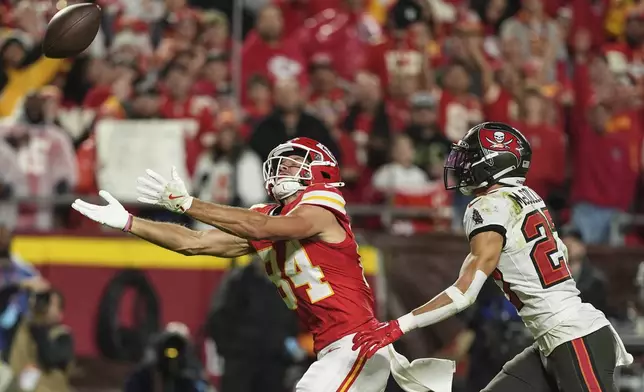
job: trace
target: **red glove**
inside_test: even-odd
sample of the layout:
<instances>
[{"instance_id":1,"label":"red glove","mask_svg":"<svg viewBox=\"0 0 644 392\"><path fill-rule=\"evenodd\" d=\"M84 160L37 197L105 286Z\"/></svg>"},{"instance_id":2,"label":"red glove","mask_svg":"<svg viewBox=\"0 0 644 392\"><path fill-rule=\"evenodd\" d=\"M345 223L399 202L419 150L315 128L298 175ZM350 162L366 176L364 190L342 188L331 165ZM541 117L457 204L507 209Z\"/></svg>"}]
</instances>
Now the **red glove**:
<instances>
[{"instance_id":1,"label":"red glove","mask_svg":"<svg viewBox=\"0 0 644 392\"><path fill-rule=\"evenodd\" d=\"M378 323L374 328L358 332L353 339L353 346L352 348L354 351L360 348L360 356L366 356L366 358L371 358L377 351L399 339L403 335L403 331L400 328L397 320L393 320L385 323Z\"/></svg>"}]
</instances>

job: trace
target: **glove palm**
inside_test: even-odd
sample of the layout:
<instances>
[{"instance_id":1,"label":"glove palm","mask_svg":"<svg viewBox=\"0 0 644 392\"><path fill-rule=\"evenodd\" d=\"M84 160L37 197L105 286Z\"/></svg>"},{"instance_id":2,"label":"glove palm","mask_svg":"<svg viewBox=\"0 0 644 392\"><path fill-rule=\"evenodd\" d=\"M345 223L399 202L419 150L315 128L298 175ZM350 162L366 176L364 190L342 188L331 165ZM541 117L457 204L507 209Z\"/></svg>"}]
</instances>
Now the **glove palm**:
<instances>
[{"instance_id":1,"label":"glove palm","mask_svg":"<svg viewBox=\"0 0 644 392\"><path fill-rule=\"evenodd\" d=\"M86 202L80 199L76 199L72 204L72 208L94 221L110 227L122 230L125 230L131 221L130 215L126 209L122 206L120 202L113 197L110 193L102 189L98 194L109 204L105 205L97 205Z\"/></svg>"},{"instance_id":2,"label":"glove palm","mask_svg":"<svg viewBox=\"0 0 644 392\"><path fill-rule=\"evenodd\" d=\"M138 178L138 183L137 190L139 193L138 201L143 203L161 206L171 211L179 213L183 213L190 208L193 198L190 196L182 179L178 176L176 167L172 167L171 176L172 179L169 181L159 174L147 168L146 172L147 176Z\"/></svg>"}]
</instances>

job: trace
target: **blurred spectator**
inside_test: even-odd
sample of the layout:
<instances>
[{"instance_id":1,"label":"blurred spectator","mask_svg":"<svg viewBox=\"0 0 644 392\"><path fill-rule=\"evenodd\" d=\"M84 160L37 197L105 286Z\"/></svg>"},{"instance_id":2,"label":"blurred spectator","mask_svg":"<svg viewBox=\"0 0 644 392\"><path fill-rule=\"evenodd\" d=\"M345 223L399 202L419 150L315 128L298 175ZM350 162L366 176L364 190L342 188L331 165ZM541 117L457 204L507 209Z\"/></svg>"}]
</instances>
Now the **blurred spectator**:
<instances>
[{"instance_id":1,"label":"blurred spectator","mask_svg":"<svg viewBox=\"0 0 644 392\"><path fill-rule=\"evenodd\" d=\"M249 33L245 39L242 51L242 85L247 85L248 79L253 75L258 74L267 78L272 82L295 78L299 80L301 86L307 86L306 70L305 66L306 62L298 44L295 40L283 36L283 19L280 9L273 5L268 5L259 12L254 32ZM244 103L248 97L243 97Z\"/></svg>"},{"instance_id":2,"label":"blurred spectator","mask_svg":"<svg viewBox=\"0 0 644 392\"><path fill-rule=\"evenodd\" d=\"M153 53L153 43L149 25L140 19L135 19L125 16L118 17L113 25L113 36L108 55L125 59L138 62L140 66L147 65ZM106 53L94 53L99 39L95 40L88 50L91 57L104 57Z\"/></svg>"},{"instance_id":3,"label":"blurred spectator","mask_svg":"<svg viewBox=\"0 0 644 392\"><path fill-rule=\"evenodd\" d=\"M62 325L64 305L64 300L61 293L55 290L50 290L34 294L32 299L28 317L18 326L13 339L9 361L10 366L20 381L21 390L32 390L36 392L58 391L63 392L71 391L69 380L69 374L74 357L74 344L72 335L67 326Z\"/></svg>"},{"instance_id":4,"label":"blurred spectator","mask_svg":"<svg viewBox=\"0 0 644 392\"><path fill-rule=\"evenodd\" d=\"M83 100L83 106L92 109L102 109L103 104L112 107L117 106L120 102L128 98L132 91L131 87L133 83L139 75L139 70L136 62L130 59L115 57L106 61L98 60L91 61L88 65L88 74L89 82L94 84L93 88L89 89Z\"/></svg>"},{"instance_id":5,"label":"blurred spectator","mask_svg":"<svg viewBox=\"0 0 644 392\"><path fill-rule=\"evenodd\" d=\"M596 57L588 64L586 58L580 57L576 61L575 84L575 103L572 120L572 135L574 179L572 184L571 199L573 205L572 224L579 229L585 242L591 244L608 242L610 225L619 212L627 212L633 203L636 186L642 167L642 159L641 155L642 137L641 115L633 105L632 91L626 86L619 84L604 58Z\"/></svg>"},{"instance_id":6,"label":"blurred spectator","mask_svg":"<svg viewBox=\"0 0 644 392\"><path fill-rule=\"evenodd\" d=\"M229 53L231 49L231 41L229 35L229 24L227 18L223 13L216 11L206 11L202 16L202 28L199 37L199 42L210 55L220 55Z\"/></svg>"},{"instance_id":7,"label":"blurred spectator","mask_svg":"<svg viewBox=\"0 0 644 392\"><path fill-rule=\"evenodd\" d=\"M463 67L469 76L467 84L467 91L477 97L482 97L484 93L483 88L483 73L481 67L481 57L484 57L485 50L484 43L484 33L483 26L477 14L470 10L463 9L458 12L457 17L453 27L453 34L448 37L446 43L446 56L450 64L458 64Z\"/></svg>"},{"instance_id":8,"label":"blurred spectator","mask_svg":"<svg viewBox=\"0 0 644 392\"><path fill-rule=\"evenodd\" d=\"M392 162L381 166L374 174L372 179L374 188L381 192L392 196L397 193L419 194L427 191L430 184L427 174L420 168L414 164L414 160L415 154L413 141L408 135L400 134L394 138L391 151Z\"/></svg>"},{"instance_id":9,"label":"blurred spectator","mask_svg":"<svg viewBox=\"0 0 644 392\"><path fill-rule=\"evenodd\" d=\"M374 18L366 12L366 7L369 2L362 0L339 0L336 8L328 8L312 17L303 24L297 36L306 58L310 61L316 54L324 53L332 60L335 70L340 77L346 80L351 80L357 71L362 68L365 63L370 43L379 41L381 33L381 28Z\"/></svg>"},{"instance_id":10,"label":"blurred spectator","mask_svg":"<svg viewBox=\"0 0 644 392\"><path fill-rule=\"evenodd\" d=\"M311 84L311 93L309 97L309 109L321 119L323 119L328 127L333 128L337 126L341 117L346 111L346 91L339 86L338 79L333 67L334 63L330 57L322 52L312 57L309 67L309 71Z\"/></svg>"},{"instance_id":11,"label":"blurred spectator","mask_svg":"<svg viewBox=\"0 0 644 392\"><path fill-rule=\"evenodd\" d=\"M48 283L41 277L36 269L23 261L15 254L10 251L13 236L14 222L10 216L2 214L0 218L0 305L0 354L4 361L8 360L10 345L17 323L28 309L28 297L30 292L40 292L49 288ZM0 211L4 214L8 211Z\"/></svg>"},{"instance_id":12,"label":"blurred spectator","mask_svg":"<svg viewBox=\"0 0 644 392\"><path fill-rule=\"evenodd\" d=\"M323 144L335 155L337 159L341 160L340 152L327 127L317 118L305 112L301 88L295 79L286 79L277 82L274 88L274 102L275 108L272 114L263 119L257 126L250 139L249 144L262 160L266 159L271 150L279 144L296 137L309 137Z\"/></svg>"},{"instance_id":13,"label":"blurred spectator","mask_svg":"<svg viewBox=\"0 0 644 392\"><path fill-rule=\"evenodd\" d=\"M391 153L392 161L380 167L374 174L372 179L374 189L385 195L390 203L398 206L434 208L438 213L444 215L449 213L445 208L449 202L449 198L442 181L431 181L425 171L414 164L415 153L413 141L407 134L399 134L394 137ZM437 228L425 219L409 220L395 220L392 226L394 232L408 234L420 231L426 231Z\"/></svg>"},{"instance_id":14,"label":"blurred spectator","mask_svg":"<svg viewBox=\"0 0 644 392\"><path fill-rule=\"evenodd\" d=\"M160 117L161 102L161 97L159 89L148 81L143 79L140 79L131 85L131 91L127 98L121 101L112 100L102 106L100 113L101 118L130 119L152 119Z\"/></svg>"},{"instance_id":15,"label":"blurred spectator","mask_svg":"<svg viewBox=\"0 0 644 392\"><path fill-rule=\"evenodd\" d=\"M229 69L229 56L224 53L210 54L206 59L205 63L201 70L200 78L196 83L194 87L194 94L210 96L216 98L221 96L226 97L232 95L232 88Z\"/></svg>"},{"instance_id":16,"label":"blurred spectator","mask_svg":"<svg viewBox=\"0 0 644 392\"><path fill-rule=\"evenodd\" d=\"M66 62L62 60L50 59L41 55L41 43L30 45L25 38L17 33L7 36L0 36L0 88L0 118L12 115L24 96L31 91L42 87L54 79L57 73L61 71Z\"/></svg>"},{"instance_id":17,"label":"blurred spectator","mask_svg":"<svg viewBox=\"0 0 644 392\"><path fill-rule=\"evenodd\" d=\"M156 50L156 61L160 64L164 64L171 60L179 53L192 50L197 40L200 27L199 15L194 10L187 8L182 8L172 13L165 19L168 23L167 28L164 32L165 34Z\"/></svg>"},{"instance_id":18,"label":"blurred spectator","mask_svg":"<svg viewBox=\"0 0 644 392\"><path fill-rule=\"evenodd\" d=\"M175 63L170 63L162 74L163 97L160 110L162 118L171 119L194 119L198 125L197 133L186 132L186 162L189 173L193 174L199 154L206 145L209 137L214 131L214 118L213 114L214 106L212 99L205 96L193 95L192 90L194 78L186 67Z\"/></svg>"},{"instance_id":19,"label":"blurred spectator","mask_svg":"<svg viewBox=\"0 0 644 392\"><path fill-rule=\"evenodd\" d=\"M246 88L248 98L247 103L244 108L248 124L253 127L272 111L272 106L271 87L269 81L264 77L260 75L254 75L248 80Z\"/></svg>"},{"instance_id":20,"label":"blurred spectator","mask_svg":"<svg viewBox=\"0 0 644 392\"><path fill-rule=\"evenodd\" d=\"M568 266L579 290L582 301L591 304L609 316L611 316L608 307L608 283L606 278L600 270L593 266L588 259L586 245L583 241L581 232L573 227L569 226L562 228L561 237L567 249L567 256Z\"/></svg>"},{"instance_id":21,"label":"blurred spectator","mask_svg":"<svg viewBox=\"0 0 644 392\"><path fill-rule=\"evenodd\" d=\"M522 119L517 128L528 138L534 155L530 165L530 171L526 184L536 191L544 200L548 200L551 194L563 186L566 174L565 170L566 164L566 138L562 128L548 121L553 117L548 115L547 107L548 101L537 91L528 91L523 98Z\"/></svg>"},{"instance_id":22,"label":"blurred spectator","mask_svg":"<svg viewBox=\"0 0 644 392\"><path fill-rule=\"evenodd\" d=\"M237 206L246 208L264 201L267 195L263 185L262 162L255 152L243 145L238 130L240 126L232 112L225 112L220 115L217 139L214 145L208 150L202 153L198 162L194 178L194 192L200 199L211 201L219 204Z\"/></svg>"},{"instance_id":23,"label":"blurred spectator","mask_svg":"<svg viewBox=\"0 0 644 392\"><path fill-rule=\"evenodd\" d=\"M387 162L389 151L389 141L393 135L394 131L391 127L389 115L383 96L380 83L376 76L362 71L356 76L354 89L355 103L349 107L347 115L342 124L344 131L350 134L355 142L357 149L357 157L359 165L374 169Z\"/></svg>"},{"instance_id":24,"label":"blurred spectator","mask_svg":"<svg viewBox=\"0 0 644 392\"><path fill-rule=\"evenodd\" d=\"M412 0L400 0L390 9L386 33L382 40L374 42L370 48L366 62L366 68L378 76L387 94L403 100L407 99L406 94L412 93L418 89L429 88L433 85L431 69L440 53L439 47L433 40L430 32L425 24L422 7L416 2Z\"/></svg>"},{"instance_id":25,"label":"blurred spectator","mask_svg":"<svg viewBox=\"0 0 644 392\"><path fill-rule=\"evenodd\" d=\"M270 392L286 392L285 377L287 369L291 364L305 359L307 355L297 342L298 324L294 313L285 307L272 282L267 278L264 268L264 262L255 257L250 264L244 267L234 269L228 273L218 290L208 317L207 333L216 343L219 354L224 358L225 366L221 384L221 392L253 392L259 390Z\"/></svg>"},{"instance_id":26,"label":"blurred spectator","mask_svg":"<svg viewBox=\"0 0 644 392\"><path fill-rule=\"evenodd\" d=\"M214 391L206 380L203 367L198 358L190 335L187 326L181 323L173 322L167 325L164 331L155 336L147 348L146 356L138 367L125 381L124 392L203 392Z\"/></svg>"},{"instance_id":27,"label":"blurred spectator","mask_svg":"<svg viewBox=\"0 0 644 392\"><path fill-rule=\"evenodd\" d=\"M642 62L642 57L644 53L644 7L640 5L631 7L626 14L625 29L623 38L614 43L607 44L604 49L610 69L614 72L624 76L636 82L640 89L640 97L644 96L644 65Z\"/></svg>"},{"instance_id":28,"label":"blurred spectator","mask_svg":"<svg viewBox=\"0 0 644 392\"><path fill-rule=\"evenodd\" d=\"M24 198L28 193L26 178L24 173L18 163L18 157L12 145L9 144L5 138L0 137L0 169L0 199L0 221L13 227L17 224L17 206L8 200L16 198Z\"/></svg>"},{"instance_id":29,"label":"blurred spectator","mask_svg":"<svg viewBox=\"0 0 644 392\"><path fill-rule=\"evenodd\" d=\"M418 93L411 97L411 120L404 132L412 139L416 152L414 163L423 169L432 181L442 180L444 163L451 148L451 142L441 132L438 126L437 103L436 98L432 95L428 93Z\"/></svg>"},{"instance_id":30,"label":"blurred spectator","mask_svg":"<svg viewBox=\"0 0 644 392\"><path fill-rule=\"evenodd\" d=\"M0 266L3 270L0 276L2 283L0 287L0 336L0 352L4 361L8 360L9 352L16 325L28 309L28 300L30 292L39 292L48 289L49 285L31 265L24 263L18 256L8 253L12 234L8 228L0 226Z\"/></svg>"},{"instance_id":31,"label":"blurred spectator","mask_svg":"<svg viewBox=\"0 0 644 392\"><path fill-rule=\"evenodd\" d=\"M502 40L518 40L524 59L532 63L536 68L542 82L546 84L555 83L558 79L557 62L566 60L566 53L558 27L554 21L545 13L543 0L524 0L521 4L521 9L518 14L507 20L501 27L500 35Z\"/></svg>"},{"instance_id":32,"label":"blurred spectator","mask_svg":"<svg viewBox=\"0 0 644 392\"><path fill-rule=\"evenodd\" d=\"M34 198L50 198L56 195L63 195L73 191L77 182L77 167L71 138L53 123L57 109L57 98L44 90L29 94L15 116L16 122L0 129L0 133L15 150L19 166L27 180L28 187L27 196ZM55 223L54 210L51 206L22 205L18 227L45 230L53 229Z\"/></svg>"},{"instance_id":33,"label":"blurred spectator","mask_svg":"<svg viewBox=\"0 0 644 392\"><path fill-rule=\"evenodd\" d=\"M458 62L453 62L447 68L443 76L443 89L440 96L439 107L439 125L444 135L453 142L460 140L472 126L482 121L481 105L479 99L469 92L471 80L465 65Z\"/></svg>"}]
</instances>

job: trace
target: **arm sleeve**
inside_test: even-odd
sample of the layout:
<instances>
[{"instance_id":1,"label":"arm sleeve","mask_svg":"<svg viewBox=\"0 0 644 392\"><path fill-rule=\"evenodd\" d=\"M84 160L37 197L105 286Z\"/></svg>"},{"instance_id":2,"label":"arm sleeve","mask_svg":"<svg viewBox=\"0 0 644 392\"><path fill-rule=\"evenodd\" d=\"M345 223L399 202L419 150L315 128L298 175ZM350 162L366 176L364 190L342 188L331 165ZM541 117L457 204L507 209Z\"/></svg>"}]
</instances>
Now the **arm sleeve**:
<instances>
[{"instance_id":1,"label":"arm sleeve","mask_svg":"<svg viewBox=\"0 0 644 392\"><path fill-rule=\"evenodd\" d=\"M473 200L468 206L465 213L463 223L469 241L476 235L483 232L492 231L496 232L503 236L505 247L506 240L507 228L511 219L510 213L512 206L505 200L497 195L492 196L483 196Z\"/></svg>"}]
</instances>

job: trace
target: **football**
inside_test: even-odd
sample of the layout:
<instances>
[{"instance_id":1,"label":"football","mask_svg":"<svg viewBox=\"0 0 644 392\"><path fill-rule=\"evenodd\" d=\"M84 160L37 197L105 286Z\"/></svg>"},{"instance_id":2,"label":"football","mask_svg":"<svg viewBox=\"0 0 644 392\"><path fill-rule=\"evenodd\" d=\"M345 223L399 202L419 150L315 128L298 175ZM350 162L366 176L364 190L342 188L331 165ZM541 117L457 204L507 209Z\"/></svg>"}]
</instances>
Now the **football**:
<instances>
[{"instance_id":1,"label":"football","mask_svg":"<svg viewBox=\"0 0 644 392\"><path fill-rule=\"evenodd\" d=\"M46 57L58 59L72 57L81 53L92 43L100 27L101 21L101 10L99 6L89 3L82 3L69 6L57 12L48 24L43 41L43 52Z\"/></svg>"}]
</instances>

